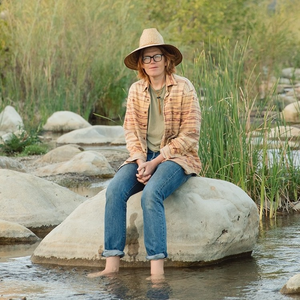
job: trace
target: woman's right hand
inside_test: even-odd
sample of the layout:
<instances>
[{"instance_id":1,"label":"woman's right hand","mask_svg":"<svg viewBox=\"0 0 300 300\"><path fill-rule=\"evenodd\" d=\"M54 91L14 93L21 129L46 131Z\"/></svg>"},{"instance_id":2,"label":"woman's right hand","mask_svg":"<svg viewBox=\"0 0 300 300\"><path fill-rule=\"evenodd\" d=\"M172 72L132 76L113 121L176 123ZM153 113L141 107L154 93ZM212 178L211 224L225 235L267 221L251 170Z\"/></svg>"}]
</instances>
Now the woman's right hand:
<instances>
[{"instance_id":1,"label":"woman's right hand","mask_svg":"<svg viewBox=\"0 0 300 300\"><path fill-rule=\"evenodd\" d=\"M146 185L147 183L150 179L152 175L155 171L157 167L164 159L162 155L160 153L157 157L150 161L145 162L141 160L137 160L138 167L137 172L138 172L136 176L138 181Z\"/></svg>"},{"instance_id":2,"label":"woman's right hand","mask_svg":"<svg viewBox=\"0 0 300 300\"><path fill-rule=\"evenodd\" d=\"M151 174L145 174L146 169L145 166L145 162L141 160L137 160L138 168L137 167L137 172L136 176L138 181L146 185L151 176Z\"/></svg>"}]
</instances>

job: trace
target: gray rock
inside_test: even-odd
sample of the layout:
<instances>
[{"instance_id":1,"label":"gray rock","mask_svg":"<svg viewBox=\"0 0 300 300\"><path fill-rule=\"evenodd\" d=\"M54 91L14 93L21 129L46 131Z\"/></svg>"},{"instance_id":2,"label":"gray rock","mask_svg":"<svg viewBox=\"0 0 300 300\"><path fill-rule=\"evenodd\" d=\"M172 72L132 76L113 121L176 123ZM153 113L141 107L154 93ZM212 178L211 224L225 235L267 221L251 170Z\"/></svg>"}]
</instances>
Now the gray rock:
<instances>
[{"instance_id":1,"label":"gray rock","mask_svg":"<svg viewBox=\"0 0 300 300\"><path fill-rule=\"evenodd\" d=\"M0 245L14 244L19 243L34 243L38 241L39 239L34 233L25 227L17 223L0 220Z\"/></svg>"},{"instance_id":2,"label":"gray rock","mask_svg":"<svg viewBox=\"0 0 300 300\"><path fill-rule=\"evenodd\" d=\"M75 145L65 145L56 148L50 151L39 159L37 162L39 164L44 164L48 163L49 164L68 161L78 154L81 153L79 146Z\"/></svg>"},{"instance_id":3,"label":"gray rock","mask_svg":"<svg viewBox=\"0 0 300 300\"><path fill-rule=\"evenodd\" d=\"M112 177L114 176L115 172L106 159L103 155L98 152L94 151L84 151L79 153L74 156L68 161L45 166L37 169L34 174L38 176L45 176L61 174L72 173L76 173L87 176Z\"/></svg>"},{"instance_id":4,"label":"gray rock","mask_svg":"<svg viewBox=\"0 0 300 300\"><path fill-rule=\"evenodd\" d=\"M24 166L19 162L14 159L8 157L2 156L0 156L0 169L8 169L20 172L26 172Z\"/></svg>"},{"instance_id":5,"label":"gray rock","mask_svg":"<svg viewBox=\"0 0 300 300\"><path fill-rule=\"evenodd\" d=\"M300 294L300 274L296 274L288 280L288 282L280 289L281 294Z\"/></svg>"},{"instance_id":6,"label":"gray rock","mask_svg":"<svg viewBox=\"0 0 300 300\"><path fill-rule=\"evenodd\" d=\"M295 123L300 123L300 101L299 101L292 103L288 105L283 109L282 114L283 117L286 122Z\"/></svg>"},{"instance_id":7,"label":"gray rock","mask_svg":"<svg viewBox=\"0 0 300 300\"><path fill-rule=\"evenodd\" d=\"M300 202L299 202L293 206L293 209L296 211L300 211Z\"/></svg>"},{"instance_id":8,"label":"gray rock","mask_svg":"<svg viewBox=\"0 0 300 300\"><path fill-rule=\"evenodd\" d=\"M285 78L291 79L295 78L296 79L300 79L300 70L299 68L295 68L291 67L290 68L286 68L282 70L282 76Z\"/></svg>"},{"instance_id":9,"label":"gray rock","mask_svg":"<svg viewBox=\"0 0 300 300\"><path fill-rule=\"evenodd\" d=\"M275 97L274 96L273 103L279 103L281 104L283 108L290 104L297 102L297 98L294 95L280 94Z\"/></svg>"},{"instance_id":10,"label":"gray rock","mask_svg":"<svg viewBox=\"0 0 300 300\"><path fill-rule=\"evenodd\" d=\"M252 199L240 188L228 182L200 177L192 177L174 193L165 200L165 206L168 234L168 249L169 257L166 261L166 266L193 266L218 262L226 258L251 254L258 236L259 222L259 217L256 205ZM103 232L105 201L105 190L81 204L65 221L48 234L33 253L32 261L38 263L91 266L104 266L105 260L99 255L103 250ZM142 211L140 203L141 192L129 198L127 217L127 244L125 250L127 254L122 260L122 265L126 267L138 267L148 265L145 258L146 254L144 247ZM135 233L135 239L129 238Z\"/></svg>"},{"instance_id":11,"label":"gray rock","mask_svg":"<svg viewBox=\"0 0 300 300\"><path fill-rule=\"evenodd\" d=\"M5 134L5 133L14 132L24 127L23 121L21 117L17 112L12 106L6 106L4 110L0 113L0 128L1 136Z\"/></svg>"},{"instance_id":12,"label":"gray rock","mask_svg":"<svg viewBox=\"0 0 300 300\"><path fill-rule=\"evenodd\" d=\"M297 100L295 101L300 100L300 88L299 86L295 86L295 87L287 92L286 95L290 97L295 97L296 99Z\"/></svg>"},{"instance_id":13,"label":"gray rock","mask_svg":"<svg viewBox=\"0 0 300 300\"><path fill-rule=\"evenodd\" d=\"M279 126L277 127L271 128L268 134L268 138L271 139L281 140L285 141L287 140L291 140L295 141L296 140L300 140L300 129L296 127L290 126Z\"/></svg>"},{"instance_id":14,"label":"gray rock","mask_svg":"<svg viewBox=\"0 0 300 300\"><path fill-rule=\"evenodd\" d=\"M30 229L35 232L36 229L56 226L62 222L77 206L86 200L86 198L78 195L71 191L54 183L37 177L33 175L4 169L0 169L0 219L12 222L16 222Z\"/></svg>"},{"instance_id":15,"label":"gray rock","mask_svg":"<svg viewBox=\"0 0 300 300\"><path fill-rule=\"evenodd\" d=\"M125 140L124 131L122 126L112 126L100 125L96 125L91 127L72 131L61 136L57 140L57 144L70 144L89 145L118 144L125 144Z\"/></svg>"},{"instance_id":16,"label":"gray rock","mask_svg":"<svg viewBox=\"0 0 300 300\"><path fill-rule=\"evenodd\" d=\"M48 118L46 123L43 127L44 130L56 132L66 132L82 128L93 126L90 124L83 118L79 115L75 113L68 111L59 111L54 113Z\"/></svg>"},{"instance_id":17,"label":"gray rock","mask_svg":"<svg viewBox=\"0 0 300 300\"><path fill-rule=\"evenodd\" d=\"M279 78L279 84L290 85L291 85L291 80L287 78ZM288 76L290 76L289 74Z\"/></svg>"}]
</instances>

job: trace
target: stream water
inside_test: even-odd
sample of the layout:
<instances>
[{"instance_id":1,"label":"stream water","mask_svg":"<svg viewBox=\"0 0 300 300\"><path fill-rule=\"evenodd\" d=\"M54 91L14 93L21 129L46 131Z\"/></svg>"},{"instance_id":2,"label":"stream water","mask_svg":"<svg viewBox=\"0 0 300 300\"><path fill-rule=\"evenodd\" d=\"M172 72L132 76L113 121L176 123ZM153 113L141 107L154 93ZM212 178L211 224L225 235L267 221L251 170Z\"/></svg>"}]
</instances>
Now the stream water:
<instances>
[{"instance_id":1,"label":"stream water","mask_svg":"<svg viewBox=\"0 0 300 300\"><path fill-rule=\"evenodd\" d=\"M165 280L157 282L148 281L149 269L122 269L116 277L110 277L89 279L85 275L96 270L87 268L72 268L49 265L37 265L31 263L30 256L37 245L9 246L0 246L0 300L25 299L29 300L44 299L62 300L67 299L83 300L94 299L121 299L128 300L132 299L215 300L235 300L239 299L254 300L269 300L300 299L300 295L292 297L281 295L279 291L289 278L300 272L299 250L300 246L300 215L278 216L277 220L265 221L261 224L259 240L251 257L238 260L229 261L221 264L208 267L194 268L166 268Z\"/></svg>"}]
</instances>

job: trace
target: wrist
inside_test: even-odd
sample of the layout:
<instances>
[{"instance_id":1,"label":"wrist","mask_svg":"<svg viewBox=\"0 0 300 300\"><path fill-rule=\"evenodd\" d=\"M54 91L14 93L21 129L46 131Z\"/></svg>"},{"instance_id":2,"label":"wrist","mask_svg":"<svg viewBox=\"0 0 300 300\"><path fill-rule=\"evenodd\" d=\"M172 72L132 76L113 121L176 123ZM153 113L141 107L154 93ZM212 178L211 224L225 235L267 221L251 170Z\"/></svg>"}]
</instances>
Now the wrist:
<instances>
[{"instance_id":1,"label":"wrist","mask_svg":"<svg viewBox=\"0 0 300 300\"><path fill-rule=\"evenodd\" d=\"M156 158L151 161L155 166L155 167L161 163L164 159L162 155L160 153L160 155L156 157Z\"/></svg>"},{"instance_id":2,"label":"wrist","mask_svg":"<svg viewBox=\"0 0 300 300\"><path fill-rule=\"evenodd\" d=\"M139 166L141 164L145 162L141 159L137 159L136 162Z\"/></svg>"}]
</instances>

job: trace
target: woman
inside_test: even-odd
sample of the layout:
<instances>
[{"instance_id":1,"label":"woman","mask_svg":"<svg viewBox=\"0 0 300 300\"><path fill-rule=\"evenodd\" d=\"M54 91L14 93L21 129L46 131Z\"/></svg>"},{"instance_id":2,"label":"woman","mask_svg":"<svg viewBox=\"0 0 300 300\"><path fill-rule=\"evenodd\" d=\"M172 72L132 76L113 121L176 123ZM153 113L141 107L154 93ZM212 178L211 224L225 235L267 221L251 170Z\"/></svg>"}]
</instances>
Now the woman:
<instances>
[{"instance_id":1,"label":"woman","mask_svg":"<svg viewBox=\"0 0 300 300\"><path fill-rule=\"evenodd\" d=\"M102 254L106 259L106 266L104 271L89 275L93 277L119 272L120 258L124 256L124 251L126 239L126 207L129 197L142 190L141 202L143 211L145 245L151 268L151 275L164 275L164 260L167 256L166 223L163 201L191 176L199 173L201 165L198 155L198 148L201 116L198 99L194 88L190 81L174 74L175 68L182 60L182 53L175 47L165 43L162 37L154 27L143 31L138 48L129 54L123 61L128 68L138 71L139 80L130 87L124 124L126 143L130 156L120 168L109 185L106 192L105 223L105 249Z\"/></svg>"}]
</instances>

